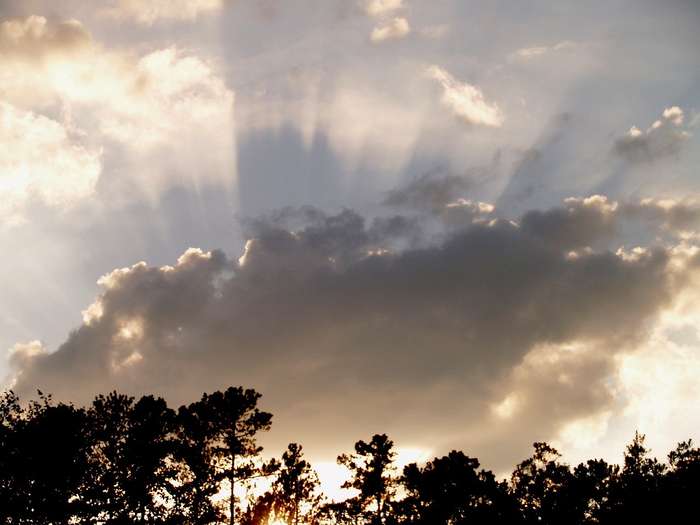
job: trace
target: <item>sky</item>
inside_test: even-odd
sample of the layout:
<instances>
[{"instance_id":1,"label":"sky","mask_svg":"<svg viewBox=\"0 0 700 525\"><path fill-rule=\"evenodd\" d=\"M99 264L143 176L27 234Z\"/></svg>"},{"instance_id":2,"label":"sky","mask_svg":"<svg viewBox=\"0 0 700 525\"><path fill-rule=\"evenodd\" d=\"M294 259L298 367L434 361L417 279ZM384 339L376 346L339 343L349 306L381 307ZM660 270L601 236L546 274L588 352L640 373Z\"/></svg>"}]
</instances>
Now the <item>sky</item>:
<instances>
[{"instance_id":1,"label":"sky","mask_svg":"<svg viewBox=\"0 0 700 525\"><path fill-rule=\"evenodd\" d=\"M28 399L38 389L80 404L107 390L164 395L173 405L197 399L203 392L240 384L263 392L262 407L274 413L273 430L264 442L271 451L297 440L329 477L335 456L373 433L389 433L407 460L463 449L499 474L529 455L533 441L549 441L572 463L590 456L619 461L624 446L639 429L660 458L681 439L700 438L700 332L700 95L700 4L695 0L520 1L512 0L0 0L0 383Z\"/></svg>"}]
</instances>

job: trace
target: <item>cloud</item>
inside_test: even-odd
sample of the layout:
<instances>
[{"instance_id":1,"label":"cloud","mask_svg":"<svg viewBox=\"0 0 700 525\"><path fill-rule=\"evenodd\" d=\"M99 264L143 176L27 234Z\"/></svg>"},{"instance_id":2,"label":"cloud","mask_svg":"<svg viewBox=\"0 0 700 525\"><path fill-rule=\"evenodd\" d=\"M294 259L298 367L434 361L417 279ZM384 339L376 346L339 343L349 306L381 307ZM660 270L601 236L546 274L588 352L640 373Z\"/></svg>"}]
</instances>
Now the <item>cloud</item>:
<instances>
[{"instance_id":1,"label":"cloud","mask_svg":"<svg viewBox=\"0 0 700 525\"><path fill-rule=\"evenodd\" d=\"M622 137L616 141L613 150L619 156L632 163L649 163L663 158L677 156L691 135L683 125L684 119L684 111L676 105L664 110L663 115L644 131L634 126Z\"/></svg>"},{"instance_id":2,"label":"cloud","mask_svg":"<svg viewBox=\"0 0 700 525\"><path fill-rule=\"evenodd\" d=\"M449 34L451 30L450 25L446 24L438 24L434 25L430 25L420 29L419 33L426 38L431 39L439 39L443 38Z\"/></svg>"},{"instance_id":3,"label":"cloud","mask_svg":"<svg viewBox=\"0 0 700 525\"><path fill-rule=\"evenodd\" d=\"M379 43L388 40L394 40L403 38L409 34L411 29L406 18L400 17L396 17L374 28L370 38L372 42Z\"/></svg>"},{"instance_id":4,"label":"cloud","mask_svg":"<svg viewBox=\"0 0 700 525\"><path fill-rule=\"evenodd\" d=\"M121 72L127 75L121 82L112 104L101 117L100 127L104 134L136 148L150 148L155 146L174 143L183 132L190 138L205 133L212 133L218 124L225 130L232 126L233 94L205 61L193 56L189 56L172 47L155 51L143 56L136 62L127 65L128 69Z\"/></svg>"},{"instance_id":5,"label":"cloud","mask_svg":"<svg viewBox=\"0 0 700 525\"><path fill-rule=\"evenodd\" d=\"M501 127L504 121L504 117L498 106L487 102L480 89L467 83L458 82L448 71L438 66L434 65L427 69L427 75L442 87L442 103L457 117L469 124L493 127Z\"/></svg>"},{"instance_id":6,"label":"cloud","mask_svg":"<svg viewBox=\"0 0 700 525\"><path fill-rule=\"evenodd\" d=\"M439 175L428 173L410 181L406 184L389 192L384 200L384 204L389 206L421 210L440 210L450 203L466 195L467 191L472 187L473 182L466 177L454 175Z\"/></svg>"},{"instance_id":7,"label":"cloud","mask_svg":"<svg viewBox=\"0 0 700 525\"><path fill-rule=\"evenodd\" d=\"M679 436L693 436L700 422L700 418L695 408L700 391L696 378L700 370L700 355L697 348L700 343L697 329L699 317L697 287L680 300L677 307L667 313L651 334L647 341L637 352L623 357L619 366L619 371L621 390L629 401L624 408L624 418L637 428L654 428L649 433L649 444L654 451L664 451L672 449L679 440Z\"/></svg>"},{"instance_id":8,"label":"cloud","mask_svg":"<svg viewBox=\"0 0 700 525\"><path fill-rule=\"evenodd\" d=\"M586 198L570 198L565 200L565 206L544 211L536 210L528 212L521 218L520 224L522 229L534 237L555 244L563 250L571 250L583 247L587 247L600 241L607 241L615 236L620 221L617 203L609 201L605 196L596 195Z\"/></svg>"},{"instance_id":9,"label":"cloud","mask_svg":"<svg viewBox=\"0 0 700 525\"><path fill-rule=\"evenodd\" d=\"M356 82L359 73L346 81L334 81L332 89L324 85L329 80L304 86L291 105L285 96L279 97L267 96L256 102L256 106L264 108L265 117L262 126L274 130L286 125L300 128L306 145L311 146L314 141L327 141L333 152L345 168L351 171L364 164L369 165L379 171L397 172L405 163L420 136L424 120L423 107L419 99L412 107L405 104L406 94L400 91L386 92L366 89L368 84ZM242 121L242 133L248 132L260 126L259 122L250 122L245 115L240 116L243 111L237 113L237 121Z\"/></svg>"},{"instance_id":10,"label":"cloud","mask_svg":"<svg viewBox=\"0 0 700 525\"><path fill-rule=\"evenodd\" d=\"M91 36L78 20L68 20L55 23L50 23L45 17L37 16L30 16L25 18L12 18L0 22L0 53L5 59L13 57L21 57L36 60L47 58L53 55L67 54L69 55L84 48L90 44Z\"/></svg>"},{"instance_id":11,"label":"cloud","mask_svg":"<svg viewBox=\"0 0 700 525\"><path fill-rule=\"evenodd\" d=\"M9 361L11 365L20 368L31 366L32 360L40 356L44 356L48 354L47 350L46 350L39 340L36 340L25 343L18 343L9 349Z\"/></svg>"},{"instance_id":12,"label":"cloud","mask_svg":"<svg viewBox=\"0 0 700 525\"><path fill-rule=\"evenodd\" d=\"M384 205L412 212L417 212L430 215L436 222L438 228L446 228L451 231L462 229L475 222L489 221L495 218L493 214L495 210L494 206L488 203L469 199L464 197L472 189L475 184L473 179L467 176L449 175L443 175L433 172L429 172L421 176L413 179L406 184L388 192L383 202ZM425 221L427 217L421 217Z\"/></svg>"},{"instance_id":13,"label":"cloud","mask_svg":"<svg viewBox=\"0 0 700 525\"><path fill-rule=\"evenodd\" d=\"M667 232L683 235L696 231L700 223L700 203L692 198L683 200L646 198L637 203L626 203L621 210L626 216L636 219L642 219L654 224L658 224Z\"/></svg>"},{"instance_id":14,"label":"cloud","mask_svg":"<svg viewBox=\"0 0 700 525\"><path fill-rule=\"evenodd\" d=\"M367 14L374 17L385 15L402 8L402 0L363 0L362 3Z\"/></svg>"},{"instance_id":15,"label":"cloud","mask_svg":"<svg viewBox=\"0 0 700 525\"><path fill-rule=\"evenodd\" d=\"M188 21L196 19L200 15L221 10L224 6L226 0L117 0L113 5L104 9L103 13L108 17L132 19L141 24L151 25L160 20Z\"/></svg>"},{"instance_id":16,"label":"cloud","mask_svg":"<svg viewBox=\"0 0 700 525\"><path fill-rule=\"evenodd\" d=\"M0 151L0 219L5 225L21 222L25 208L35 199L49 206L64 209L93 194L102 169L101 150L82 145L80 131L67 128L61 123L0 101L0 143L4 144Z\"/></svg>"},{"instance_id":17,"label":"cloud","mask_svg":"<svg viewBox=\"0 0 700 525\"><path fill-rule=\"evenodd\" d=\"M636 347L685 282L687 266L676 264L674 250L653 244L631 254L600 247L597 241L615 238L616 228L607 223L623 208L602 197L568 200L564 207L510 221L498 219L498 210L482 210L492 217L407 243L421 219L398 216L369 221L350 209L332 216L315 209L289 210L248 223L249 240L241 258L229 258L217 251L188 250L173 266L153 267L143 263L111 272L100 280L103 292L84 314L85 321L54 353L16 361L16 390L25 396L38 387L59 397L85 401L96 392L116 388L130 392L154 391L179 402L221 386L240 383L256 387L266 394L266 407L276 413L279 442L295 434L317 452L337 440L375 427L415 441L431 439L436 446L472 446L481 454L485 433L468 431L496 418L501 422L487 432L493 460L499 447L513 447L513 430L554 435L563 426L610 409L614 376L613 357ZM493 409L509 397L513 400L499 415ZM499 459L512 462L515 448ZM537 430L546 415L548 425Z\"/></svg>"},{"instance_id":18,"label":"cloud","mask_svg":"<svg viewBox=\"0 0 700 525\"><path fill-rule=\"evenodd\" d=\"M166 187L178 184L192 184L192 178L234 182L233 107L234 95L210 62L172 46L138 54L105 48L91 39L79 22L48 21L38 16L5 22L1 30L0 49L9 48L10 52L0 54L1 101L37 116L36 122L45 124L50 120L66 130L69 138L61 138L59 132L53 131L54 142L74 140L80 134L86 153L81 156L79 147L60 150L72 152L70 157L53 147L45 155L60 155L64 161L62 179L66 193L88 196L95 180L95 152L107 149L104 184L109 188L115 173L130 180L125 186L152 196ZM32 171L31 190L48 200L59 191L55 185L45 190L39 187L56 179L41 174L59 169L26 167ZM78 181L86 181L86 185L75 191ZM37 155L27 154L25 164ZM65 162L73 162L74 169L69 170Z\"/></svg>"},{"instance_id":19,"label":"cloud","mask_svg":"<svg viewBox=\"0 0 700 525\"><path fill-rule=\"evenodd\" d=\"M545 438L551 442L565 444L567 452L573 452L572 448L585 448L606 432L609 419L616 402L614 390L610 388L611 379L616 377L615 355L593 345L575 344L545 345L534 348L512 371L510 375L500 386L506 394L492 406L492 424L496 426L505 425L512 428L518 426L529 429L533 439Z\"/></svg>"},{"instance_id":20,"label":"cloud","mask_svg":"<svg viewBox=\"0 0 700 525\"><path fill-rule=\"evenodd\" d=\"M536 46L518 49L510 55L510 60L529 61L541 57L548 54L570 50L576 47L576 43L566 40L557 43L551 46Z\"/></svg>"}]
</instances>

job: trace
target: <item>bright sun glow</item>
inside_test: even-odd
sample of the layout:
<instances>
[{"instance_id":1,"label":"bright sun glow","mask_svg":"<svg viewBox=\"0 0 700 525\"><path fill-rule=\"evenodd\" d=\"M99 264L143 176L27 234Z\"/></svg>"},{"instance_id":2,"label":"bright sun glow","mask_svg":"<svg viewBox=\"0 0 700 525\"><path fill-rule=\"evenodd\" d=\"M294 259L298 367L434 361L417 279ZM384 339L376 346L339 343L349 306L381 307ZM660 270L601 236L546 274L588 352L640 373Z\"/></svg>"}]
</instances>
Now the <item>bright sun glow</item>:
<instances>
[{"instance_id":1,"label":"bright sun glow","mask_svg":"<svg viewBox=\"0 0 700 525\"><path fill-rule=\"evenodd\" d=\"M321 488L324 494L334 501L340 501L345 499L354 495L356 491L341 488L342 484L349 479L349 473L346 468L334 462L328 461L317 462L313 465L319 477ZM420 464L425 463L434 455L432 450L415 447L397 447L397 453L395 463L398 471L402 470L404 466L414 462Z\"/></svg>"}]
</instances>

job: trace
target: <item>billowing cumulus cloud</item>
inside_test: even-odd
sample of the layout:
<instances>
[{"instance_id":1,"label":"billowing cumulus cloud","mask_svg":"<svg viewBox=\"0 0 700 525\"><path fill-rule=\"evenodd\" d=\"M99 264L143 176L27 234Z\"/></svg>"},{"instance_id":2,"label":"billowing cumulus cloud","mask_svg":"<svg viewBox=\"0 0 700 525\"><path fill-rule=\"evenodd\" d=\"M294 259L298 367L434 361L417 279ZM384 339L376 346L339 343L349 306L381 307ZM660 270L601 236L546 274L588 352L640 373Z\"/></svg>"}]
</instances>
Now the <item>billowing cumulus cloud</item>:
<instances>
[{"instance_id":1,"label":"billowing cumulus cloud","mask_svg":"<svg viewBox=\"0 0 700 525\"><path fill-rule=\"evenodd\" d=\"M0 150L0 223L4 225L21 222L25 207L33 200L38 200L50 206L64 209L93 194L102 167L100 150L83 145L80 130L69 129L61 123L0 101L0 142L3 146Z\"/></svg>"},{"instance_id":2,"label":"billowing cumulus cloud","mask_svg":"<svg viewBox=\"0 0 700 525\"><path fill-rule=\"evenodd\" d=\"M142 24L150 25L159 20L193 20L203 14L214 12L223 8L225 0L113 0L111 5L102 12L109 17L132 19Z\"/></svg>"},{"instance_id":3,"label":"billowing cumulus cloud","mask_svg":"<svg viewBox=\"0 0 700 525\"><path fill-rule=\"evenodd\" d=\"M30 366L33 359L40 356L46 356L48 353L40 341L35 340L24 343L18 343L9 349L9 361L11 365L20 369L20 375L21 373L21 369Z\"/></svg>"},{"instance_id":4,"label":"billowing cumulus cloud","mask_svg":"<svg viewBox=\"0 0 700 525\"><path fill-rule=\"evenodd\" d=\"M4 101L19 104L29 109L38 108L44 109L57 101L56 92L71 75L70 65L82 63L94 50L94 43L87 29L78 21L49 21L46 17L32 15L25 18L14 18L5 20L0 23L0 78L2 85L0 96Z\"/></svg>"},{"instance_id":5,"label":"billowing cumulus cloud","mask_svg":"<svg viewBox=\"0 0 700 525\"><path fill-rule=\"evenodd\" d=\"M105 147L109 148L110 172L118 171L135 182L138 190L153 195L170 185L186 183L193 179L232 180L235 173L233 166L233 93L208 61L173 47L153 50L140 55L107 49L94 40L78 21L49 21L41 16L5 21L0 27L0 49L9 51L0 54L0 78L3 82L0 98L5 104L6 120L12 118L8 109L12 106L35 116L22 119L23 125L44 126L46 133L11 133L23 148L3 154L3 163L14 162L13 173L25 173L13 182L14 193L33 193L48 201L67 201L69 196L88 196L100 171L97 157ZM209 152L204 160L199 153Z\"/></svg>"},{"instance_id":6,"label":"billowing cumulus cloud","mask_svg":"<svg viewBox=\"0 0 700 525\"><path fill-rule=\"evenodd\" d=\"M117 270L99 280L104 291L84 313L84 323L53 353L16 350L17 391L25 395L37 387L59 396L84 401L97 392L116 387L130 392L156 391L177 402L227 384L247 384L266 392L267 407L277 412L280 440L296 434L315 451L343 436L379 425L399 438L434 439L436 444L483 447L486 439L494 445L485 455L511 447L513 427L553 436L568 424L612 409L615 355L631 351L646 338L647 329L675 299L689 272L672 249L651 245L635 251L617 250L615 222L624 220L621 205L598 196L568 200L563 207L540 213L530 212L516 221L498 219L498 210L464 200L444 204L473 208L473 220L431 236L416 235L419 219L403 215L369 221L350 209L333 216L312 208L288 210L247 223L250 238L240 258L190 249L173 266L153 267L143 263ZM492 422L488 432L469 433L480 422ZM499 459L506 462L515 459L511 450ZM662 228L653 220L648 228Z\"/></svg>"},{"instance_id":7,"label":"billowing cumulus cloud","mask_svg":"<svg viewBox=\"0 0 700 525\"><path fill-rule=\"evenodd\" d=\"M677 106L673 106L664 110L663 115L644 131L634 126L622 137L615 142L614 149L615 153L632 163L649 163L667 157L675 156L679 154L684 144L690 137L690 132L683 126L685 116L683 110Z\"/></svg>"},{"instance_id":8,"label":"billowing cumulus cloud","mask_svg":"<svg viewBox=\"0 0 700 525\"><path fill-rule=\"evenodd\" d=\"M459 82L447 70L433 64L427 71L428 76L438 83L442 89L442 103L459 118L469 124L493 127L500 127L504 121L504 117L499 107L495 104L487 102L481 90L471 84Z\"/></svg>"},{"instance_id":9,"label":"billowing cumulus cloud","mask_svg":"<svg viewBox=\"0 0 700 525\"><path fill-rule=\"evenodd\" d=\"M389 40L394 40L403 38L410 33L410 26L406 18L400 17L396 17L381 24L373 29L370 37L372 42L377 43Z\"/></svg>"},{"instance_id":10,"label":"billowing cumulus cloud","mask_svg":"<svg viewBox=\"0 0 700 525\"><path fill-rule=\"evenodd\" d=\"M102 132L109 136L138 148L148 148L165 144L172 146L185 129L189 139L204 133L210 133L220 125L224 130L232 126L233 94L215 74L207 63L196 57L186 55L173 47L148 53L135 63L126 65L129 69L123 72L112 106L108 107L102 116L100 125ZM211 135L205 140L212 141Z\"/></svg>"}]
</instances>

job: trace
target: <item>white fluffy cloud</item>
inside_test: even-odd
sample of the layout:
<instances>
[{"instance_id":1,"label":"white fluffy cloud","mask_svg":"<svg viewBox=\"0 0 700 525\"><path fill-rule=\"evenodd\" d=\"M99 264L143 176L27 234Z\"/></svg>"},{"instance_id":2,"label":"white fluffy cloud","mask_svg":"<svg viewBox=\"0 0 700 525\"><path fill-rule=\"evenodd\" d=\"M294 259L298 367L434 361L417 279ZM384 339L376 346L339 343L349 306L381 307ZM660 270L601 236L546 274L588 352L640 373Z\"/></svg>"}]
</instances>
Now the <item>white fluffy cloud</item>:
<instances>
[{"instance_id":1,"label":"white fluffy cloud","mask_svg":"<svg viewBox=\"0 0 700 525\"><path fill-rule=\"evenodd\" d=\"M100 109L100 129L108 136L139 149L145 149L166 144L171 146L182 141L183 137L191 138L202 133L212 134L217 129L223 131L231 128L233 120L233 94L205 61L193 56L189 56L172 47L150 53L115 70L108 80L117 85L110 105ZM96 89L87 95L83 102L97 104L102 98L103 94ZM217 140L215 136L208 136L207 141Z\"/></svg>"},{"instance_id":2,"label":"white fluffy cloud","mask_svg":"<svg viewBox=\"0 0 700 525\"><path fill-rule=\"evenodd\" d=\"M78 56L56 56L38 64L29 60L15 60L8 65L16 76L7 80L5 98L26 106L64 105L72 109L74 118L81 119L81 113L93 120L105 135L140 149L148 148L175 139L184 131L197 127L221 130L232 125L233 94L207 61L172 47L157 50L138 56L106 50L90 40L82 45ZM42 31L48 40L40 44L49 50L54 49L51 35L57 32ZM40 27L45 27L46 20L42 19Z\"/></svg>"},{"instance_id":3,"label":"white fluffy cloud","mask_svg":"<svg viewBox=\"0 0 700 525\"><path fill-rule=\"evenodd\" d=\"M0 158L0 221L8 223L21 222L25 206L34 198L50 206L65 208L92 194L101 171L101 150L83 146L79 130L70 130L63 124L41 115L19 109L7 103L0 102Z\"/></svg>"},{"instance_id":4,"label":"white fluffy cloud","mask_svg":"<svg viewBox=\"0 0 700 525\"><path fill-rule=\"evenodd\" d=\"M371 41L377 43L389 40L394 40L403 38L410 33L410 27L406 18L400 17L396 17L376 27L371 34Z\"/></svg>"},{"instance_id":5,"label":"white fluffy cloud","mask_svg":"<svg viewBox=\"0 0 700 525\"><path fill-rule=\"evenodd\" d=\"M371 16L381 16L392 12L402 8L402 0L363 0L364 10Z\"/></svg>"},{"instance_id":6,"label":"white fluffy cloud","mask_svg":"<svg viewBox=\"0 0 700 525\"><path fill-rule=\"evenodd\" d=\"M428 76L438 83L442 89L442 103L456 116L469 124L493 127L501 127L504 121L504 116L497 104L487 102L481 90L477 87L467 83L463 83L454 78L449 72L439 66L433 65L427 69Z\"/></svg>"},{"instance_id":7,"label":"white fluffy cloud","mask_svg":"<svg viewBox=\"0 0 700 525\"><path fill-rule=\"evenodd\" d=\"M3 154L5 164L14 162L14 173L31 172L33 176L14 177L12 202L17 200L17 193L36 194L51 203L68 201L68 194L78 197L89 195L99 171L98 152L105 148L112 163L108 167L131 179L139 189L153 196L169 185L208 180L233 183L235 178L233 115L234 95L208 61L173 47L158 49L140 55L107 49L95 42L78 22L52 22L40 16L6 22L0 28L0 50L11 51L0 55L0 101L36 115L33 119L20 120L49 131L13 138L27 147ZM57 145L39 158L31 140L44 140L36 146L48 148L48 140ZM79 128L85 147L72 144ZM58 162L45 162L54 155ZM119 155L113 154L117 144Z\"/></svg>"}]
</instances>

